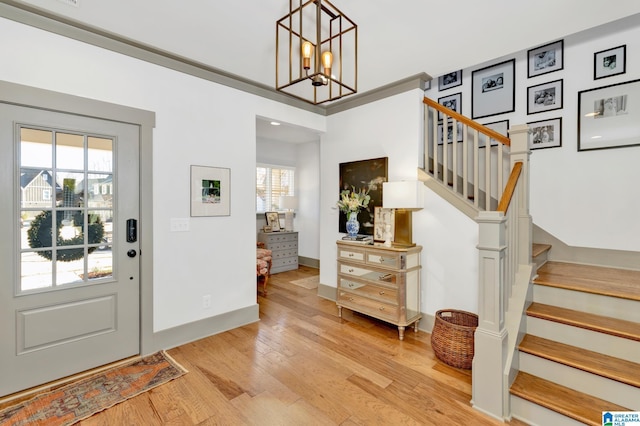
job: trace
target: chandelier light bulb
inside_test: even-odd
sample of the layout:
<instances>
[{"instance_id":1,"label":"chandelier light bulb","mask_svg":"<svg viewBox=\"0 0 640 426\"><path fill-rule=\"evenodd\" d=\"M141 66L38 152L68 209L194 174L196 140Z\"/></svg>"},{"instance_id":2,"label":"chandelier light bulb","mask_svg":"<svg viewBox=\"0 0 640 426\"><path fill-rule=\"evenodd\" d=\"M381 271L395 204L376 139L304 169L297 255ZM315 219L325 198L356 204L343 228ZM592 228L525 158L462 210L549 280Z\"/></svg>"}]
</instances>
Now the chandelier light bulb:
<instances>
[{"instance_id":1,"label":"chandelier light bulb","mask_svg":"<svg viewBox=\"0 0 640 426\"><path fill-rule=\"evenodd\" d=\"M312 44L308 41L304 41L301 48L302 49L303 67L303 68L307 70L310 69L310 60L313 48Z\"/></svg>"},{"instance_id":2,"label":"chandelier light bulb","mask_svg":"<svg viewBox=\"0 0 640 426\"><path fill-rule=\"evenodd\" d=\"M331 52L330 51L326 51L322 53L322 62L324 70L324 74L327 76L331 76L331 68L333 60L333 56Z\"/></svg>"}]
</instances>

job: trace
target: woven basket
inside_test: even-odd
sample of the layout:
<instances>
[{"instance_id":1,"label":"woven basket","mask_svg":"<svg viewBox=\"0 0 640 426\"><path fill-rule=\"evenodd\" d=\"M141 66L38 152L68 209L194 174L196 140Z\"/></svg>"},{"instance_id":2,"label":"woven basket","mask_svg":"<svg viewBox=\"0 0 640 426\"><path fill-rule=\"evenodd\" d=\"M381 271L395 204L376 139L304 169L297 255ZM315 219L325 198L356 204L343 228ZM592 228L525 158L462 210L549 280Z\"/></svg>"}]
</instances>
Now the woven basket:
<instances>
[{"instance_id":1,"label":"woven basket","mask_svg":"<svg viewBox=\"0 0 640 426\"><path fill-rule=\"evenodd\" d=\"M458 368L471 369L474 352L474 334L478 324L478 316L472 313L458 310L441 310L436 313L434 326L431 336L431 344L435 354L439 360L447 364Z\"/></svg>"}]
</instances>

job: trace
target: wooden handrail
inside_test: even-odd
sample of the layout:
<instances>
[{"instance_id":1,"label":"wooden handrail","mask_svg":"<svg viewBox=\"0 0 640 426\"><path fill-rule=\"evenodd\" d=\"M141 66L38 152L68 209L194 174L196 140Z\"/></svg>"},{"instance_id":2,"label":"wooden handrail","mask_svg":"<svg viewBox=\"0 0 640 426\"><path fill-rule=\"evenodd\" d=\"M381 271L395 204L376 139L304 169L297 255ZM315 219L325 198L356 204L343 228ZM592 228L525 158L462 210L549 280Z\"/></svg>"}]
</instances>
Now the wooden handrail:
<instances>
[{"instance_id":1,"label":"wooden handrail","mask_svg":"<svg viewBox=\"0 0 640 426\"><path fill-rule=\"evenodd\" d=\"M522 170L523 164L522 162L516 162L512 170L509 178L498 206L497 210L506 214L511 201L520 175Z\"/></svg>"},{"instance_id":2,"label":"wooden handrail","mask_svg":"<svg viewBox=\"0 0 640 426\"><path fill-rule=\"evenodd\" d=\"M480 132L507 146L510 146L510 139L507 137L491 129L468 118L426 97L422 100L426 104L454 119L459 122Z\"/></svg>"}]
</instances>

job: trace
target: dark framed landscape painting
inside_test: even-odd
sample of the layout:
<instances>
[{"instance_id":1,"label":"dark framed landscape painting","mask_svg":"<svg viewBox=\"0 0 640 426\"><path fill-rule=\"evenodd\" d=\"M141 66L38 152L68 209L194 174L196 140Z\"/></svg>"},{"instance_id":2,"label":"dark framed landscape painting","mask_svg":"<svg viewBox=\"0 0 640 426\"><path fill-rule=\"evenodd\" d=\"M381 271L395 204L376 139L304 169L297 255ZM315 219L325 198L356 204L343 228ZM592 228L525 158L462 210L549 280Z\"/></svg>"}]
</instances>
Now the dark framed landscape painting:
<instances>
[{"instance_id":1,"label":"dark framed landscape painting","mask_svg":"<svg viewBox=\"0 0 640 426\"><path fill-rule=\"evenodd\" d=\"M337 202L342 191L346 189L351 190L355 188L356 191L363 189L368 192L371 197L368 207L358 214L358 220L360 224L359 234L366 235L374 235L374 219L375 207L382 207L382 183L387 181L388 177L388 157L382 157L373 159L341 163L339 164L340 175L339 190L335 200ZM346 233L346 222L347 218L345 213L339 211L339 232Z\"/></svg>"}]
</instances>

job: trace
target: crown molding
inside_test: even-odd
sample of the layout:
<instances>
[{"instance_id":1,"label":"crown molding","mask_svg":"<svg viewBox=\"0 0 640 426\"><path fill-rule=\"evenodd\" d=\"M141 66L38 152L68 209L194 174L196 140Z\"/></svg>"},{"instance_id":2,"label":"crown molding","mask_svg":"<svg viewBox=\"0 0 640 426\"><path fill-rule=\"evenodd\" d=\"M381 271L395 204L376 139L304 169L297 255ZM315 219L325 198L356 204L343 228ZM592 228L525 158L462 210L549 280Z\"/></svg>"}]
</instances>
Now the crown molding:
<instances>
[{"instance_id":1,"label":"crown molding","mask_svg":"<svg viewBox=\"0 0 640 426\"><path fill-rule=\"evenodd\" d=\"M426 82L432 78L425 73L419 74L361 94L351 95L347 98L325 105L313 105L278 91L273 88L208 65L136 41L50 12L24 3L12 0L0 0L0 17L27 25L141 60L255 95L311 112L326 116L340 112L409 90L417 88L424 90Z\"/></svg>"}]
</instances>

